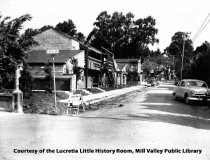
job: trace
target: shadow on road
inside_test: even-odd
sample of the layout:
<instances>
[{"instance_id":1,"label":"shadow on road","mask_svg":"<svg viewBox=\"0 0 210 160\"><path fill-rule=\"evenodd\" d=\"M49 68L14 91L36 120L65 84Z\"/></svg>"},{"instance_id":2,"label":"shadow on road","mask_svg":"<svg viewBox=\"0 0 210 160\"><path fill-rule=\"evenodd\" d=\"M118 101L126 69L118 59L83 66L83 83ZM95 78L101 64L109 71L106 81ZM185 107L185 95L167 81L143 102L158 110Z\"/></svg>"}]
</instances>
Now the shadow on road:
<instances>
[{"instance_id":1,"label":"shadow on road","mask_svg":"<svg viewBox=\"0 0 210 160\"><path fill-rule=\"evenodd\" d=\"M139 106L139 112L137 113L126 114L128 115L126 116L136 119L148 121L161 122L169 123L192 127L200 129L205 129L210 130L210 116L208 112L204 111L205 105L198 103L193 104L195 105L189 105L185 104L181 101L174 100L174 98L171 94L171 92L165 93L160 92L164 90L168 91L173 90L174 87L166 86L162 86L158 88L151 89L152 91L144 101L140 102L137 99L136 103L134 99L133 103Z\"/></svg>"},{"instance_id":2,"label":"shadow on road","mask_svg":"<svg viewBox=\"0 0 210 160\"><path fill-rule=\"evenodd\" d=\"M106 110L99 114L93 115L84 115L79 117L89 119L93 119L122 120L129 121L133 120L159 122L174 124L191 127L195 128L200 129L210 130L210 115L208 111L203 109L206 108L209 110L206 104L196 103L192 105L188 105L181 101L174 100L174 98L171 93L175 86L169 84L165 85L161 85L157 87L153 87L149 88L148 94L144 93L142 96L138 96L129 101L125 103L124 107L122 109L112 108L110 112L106 112Z\"/></svg>"},{"instance_id":3,"label":"shadow on road","mask_svg":"<svg viewBox=\"0 0 210 160\"><path fill-rule=\"evenodd\" d=\"M163 114L153 114L155 113L149 114L149 113L144 115L132 114L128 114L128 116L136 119L149 121L160 122L164 122L168 123L181 125L186 126L187 126L199 129L205 129L210 130L210 125L209 127L210 121L210 119L206 119L201 117L196 117L188 115L181 115Z\"/></svg>"}]
</instances>

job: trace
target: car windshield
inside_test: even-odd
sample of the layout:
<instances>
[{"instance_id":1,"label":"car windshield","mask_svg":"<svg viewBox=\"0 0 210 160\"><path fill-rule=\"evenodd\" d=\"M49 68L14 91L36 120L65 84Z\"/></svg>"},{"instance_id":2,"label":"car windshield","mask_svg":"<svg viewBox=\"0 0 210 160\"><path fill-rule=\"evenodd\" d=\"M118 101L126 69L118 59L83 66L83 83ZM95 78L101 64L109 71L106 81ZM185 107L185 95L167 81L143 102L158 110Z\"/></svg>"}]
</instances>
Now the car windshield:
<instances>
[{"instance_id":1,"label":"car windshield","mask_svg":"<svg viewBox=\"0 0 210 160\"><path fill-rule=\"evenodd\" d=\"M207 86L205 82L201 81L186 81L186 86L192 86L203 87L207 88Z\"/></svg>"}]
</instances>

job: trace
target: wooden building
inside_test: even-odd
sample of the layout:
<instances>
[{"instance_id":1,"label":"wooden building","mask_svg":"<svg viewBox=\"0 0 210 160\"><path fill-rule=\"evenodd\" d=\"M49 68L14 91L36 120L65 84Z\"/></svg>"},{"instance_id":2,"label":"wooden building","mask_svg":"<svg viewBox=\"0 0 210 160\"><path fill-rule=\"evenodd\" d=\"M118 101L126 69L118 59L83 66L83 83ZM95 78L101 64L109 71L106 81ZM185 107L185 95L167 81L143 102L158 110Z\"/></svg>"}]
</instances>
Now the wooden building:
<instances>
[{"instance_id":1,"label":"wooden building","mask_svg":"<svg viewBox=\"0 0 210 160\"><path fill-rule=\"evenodd\" d=\"M118 84L123 85L139 83L141 83L142 80L141 59L115 59L118 67L118 76L117 74L118 80Z\"/></svg>"},{"instance_id":2,"label":"wooden building","mask_svg":"<svg viewBox=\"0 0 210 160\"><path fill-rule=\"evenodd\" d=\"M88 88L101 85L101 80L104 74L108 77L109 84L114 85L113 64L113 56L110 60L110 53L100 51L96 49L89 45L79 41L73 38L68 35L54 29L49 29L33 37L35 41L37 41L39 45L31 48L30 52L28 52L29 58L29 63L31 73L34 78L33 85L34 89L44 89L50 82L45 82L46 84L43 88L44 80L46 80L47 75L46 71L47 67L52 69L52 57L46 53L48 49L49 50L58 50L59 52L55 57L55 66L56 88L62 90L72 91L78 88L77 83L78 79L83 84L81 88Z\"/></svg>"}]
</instances>

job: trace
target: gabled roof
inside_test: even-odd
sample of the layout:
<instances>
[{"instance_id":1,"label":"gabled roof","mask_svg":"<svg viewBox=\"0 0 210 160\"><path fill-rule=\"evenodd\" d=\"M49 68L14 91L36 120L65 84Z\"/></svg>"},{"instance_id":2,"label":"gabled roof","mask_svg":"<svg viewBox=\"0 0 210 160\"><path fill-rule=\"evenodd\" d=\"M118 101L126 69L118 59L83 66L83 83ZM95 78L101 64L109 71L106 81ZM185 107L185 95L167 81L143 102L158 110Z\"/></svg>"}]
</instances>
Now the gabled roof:
<instances>
[{"instance_id":1,"label":"gabled roof","mask_svg":"<svg viewBox=\"0 0 210 160\"><path fill-rule=\"evenodd\" d=\"M50 62L51 64L52 60L52 57L46 53L46 50L33 50L29 52L28 53L28 62L31 63L45 63ZM59 52L55 57L54 61L56 62L54 63L65 63L65 61L74 56L82 52L85 52L82 50L59 50Z\"/></svg>"},{"instance_id":2,"label":"gabled roof","mask_svg":"<svg viewBox=\"0 0 210 160\"><path fill-rule=\"evenodd\" d=\"M73 37L72 37L69 35L56 29L52 28L48 29L42 32L35 35L34 37L36 37L38 35L51 30L59 34L60 35L69 39L72 39L80 43L81 42L77 39Z\"/></svg>"},{"instance_id":3,"label":"gabled roof","mask_svg":"<svg viewBox=\"0 0 210 160\"><path fill-rule=\"evenodd\" d=\"M34 36L36 36L43 33L44 32L51 30L52 30L62 36L66 38L71 39L77 41L80 45L81 46L84 48L88 48L88 49L93 51L99 54L103 54L104 53L99 50L89 45L87 45L83 42L79 40L74 37L71 37L71 36L67 34L62 32L62 31L57 30L53 28L49 28L51 29L48 29L36 35Z\"/></svg>"},{"instance_id":4,"label":"gabled roof","mask_svg":"<svg viewBox=\"0 0 210 160\"><path fill-rule=\"evenodd\" d=\"M117 64L118 67L121 72L127 65L125 64Z\"/></svg>"}]
</instances>

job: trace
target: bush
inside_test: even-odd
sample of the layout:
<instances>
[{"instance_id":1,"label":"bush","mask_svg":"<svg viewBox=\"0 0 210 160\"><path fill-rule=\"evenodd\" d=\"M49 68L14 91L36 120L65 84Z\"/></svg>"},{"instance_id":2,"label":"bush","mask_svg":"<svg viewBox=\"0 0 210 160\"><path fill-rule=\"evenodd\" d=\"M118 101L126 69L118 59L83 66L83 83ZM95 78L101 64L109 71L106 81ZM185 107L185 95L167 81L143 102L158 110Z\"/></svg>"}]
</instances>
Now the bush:
<instances>
[{"instance_id":1,"label":"bush","mask_svg":"<svg viewBox=\"0 0 210 160\"><path fill-rule=\"evenodd\" d=\"M35 92L28 98L24 98L24 112L27 113L32 113L45 114L49 114L53 112L55 108L54 105L54 94L50 93L42 92ZM57 102L57 108L58 114L62 114L66 113L67 108L67 104ZM56 96L57 100L63 99L59 96Z\"/></svg>"},{"instance_id":2,"label":"bush","mask_svg":"<svg viewBox=\"0 0 210 160\"><path fill-rule=\"evenodd\" d=\"M33 79L31 75L29 69L28 71L27 65L21 73L20 82L20 89L23 93L24 97L25 97L29 98L32 94L32 83Z\"/></svg>"}]
</instances>

